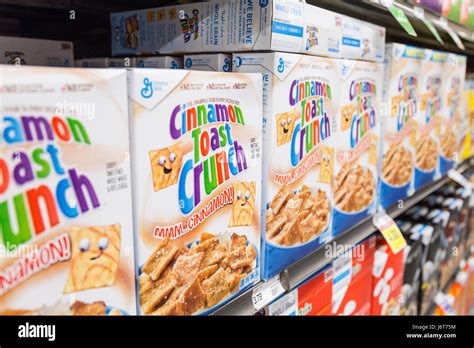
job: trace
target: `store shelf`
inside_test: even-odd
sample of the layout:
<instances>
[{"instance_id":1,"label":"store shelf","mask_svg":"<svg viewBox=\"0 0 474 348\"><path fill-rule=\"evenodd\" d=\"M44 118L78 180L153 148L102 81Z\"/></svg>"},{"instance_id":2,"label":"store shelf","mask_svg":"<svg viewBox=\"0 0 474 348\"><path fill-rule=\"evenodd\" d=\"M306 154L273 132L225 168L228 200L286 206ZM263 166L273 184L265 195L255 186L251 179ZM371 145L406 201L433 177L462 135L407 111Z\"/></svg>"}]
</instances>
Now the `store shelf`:
<instances>
[{"instance_id":1,"label":"store shelf","mask_svg":"<svg viewBox=\"0 0 474 348\"><path fill-rule=\"evenodd\" d=\"M326 250L323 248L317 250L313 253L298 261L286 269L284 273L279 277L282 279L283 287L292 290L334 259L326 257ZM252 294L254 290L263 284L263 280L251 288L223 306L211 314L214 315L252 315L257 312L252 303ZM353 246L369 236L377 230L372 223L372 218L368 218L339 236L330 242L346 246ZM449 177L445 176L426 187L416 192L415 195L404 200L403 207L393 206L386 211L392 218L396 218L441 187L449 181ZM472 167L472 159L459 165L458 169L461 173Z\"/></svg>"}]
</instances>

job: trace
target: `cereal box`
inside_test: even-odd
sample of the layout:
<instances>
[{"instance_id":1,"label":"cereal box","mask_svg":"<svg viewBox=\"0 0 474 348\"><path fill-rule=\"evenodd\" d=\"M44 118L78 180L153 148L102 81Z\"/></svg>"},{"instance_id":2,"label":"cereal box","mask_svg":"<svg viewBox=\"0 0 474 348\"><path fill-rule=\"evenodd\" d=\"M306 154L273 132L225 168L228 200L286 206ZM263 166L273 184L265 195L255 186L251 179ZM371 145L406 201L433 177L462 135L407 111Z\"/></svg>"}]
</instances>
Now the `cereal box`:
<instances>
[{"instance_id":1,"label":"cereal box","mask_svg":"<svg viewBox=\"0 0 474 348\"><path fill-rule=\"evenodd\" d=\"M136 57L137 63L137 67L144 68L150 68L171 69L183 69L183 57L167 56L152 56L150 57Z\"/></svg>"},{"instance_id":2,"label":"cereal box","mask_svg":"<svg viewBox=\"0 0 474 348\"><path fill-rule=\"evenodd\" d=\"M342 59L339 63L339 70L341 78L339 115L336 119L337 131L335 146L335 175L333 184L334 194L334 207L333 228L334 234L338 235L373 213L377 207L378 161L381 114L380 113L383 85L383 65L376 63Z\"/></svg>"},{"instance_id":3,"label":"cereal box","mask_svg":"<svg viewBox=\"0 0 474 348\"><path fill-rule=\"evenodd\" d=\"M284 295L276 301L268 306L265 314L272 316L306 316L331 315L332 270L332 266L330 263L320 270L289 293Z\"/></svg>"},{"instance_id":4,"label":"cereal box","mask_svg":"<svg viewBox=\"0 0 474 348\"><path fill-rule=\"evenodd\" d=\"M225 54L219 53L217 54L207 54L185 55L184 60L185 69L191 70L212 71L228 72L231 71L232 54Z\"/></svg>"},{"instance_id":5,"label":"cereal box","mask_svg":"<svg viewBox=\"0 0 474 348\"><path fill-rule=\"evenodd\" d=\"M421 70L419 88L419 95L420 99L419 108L419 112L413 124L415 128L416 135L415 144L414 188L416 190L440 177L439 170L439 142L442 106L442 87L443 81L442 76L447 54L429 49L424 49L421 64Z\"/></svg>"},{"instance_id":6,"label":"cereal box","mask_svg":"<svg viewBox=\"0 0 474 348\"><path fill-rule=\"evenodd\" d=\"M374 260L372 272L373 279L372 288L372 304L371 315L400 315L401 306L400 299L404 273L404 250L400 251L396 254L393 253L384 239L381 235L377 235L377 244L374 256Z\"/></svg>"},{"instance_id":7,"label":"cereal box","mask_svg":"<svg viewBox=\"0 0 474 348\"><path fill-rule=\"evenodd\" d=\"M471 132L467 135L466 146L469 148L465 150L464 158L465 156L467 158L474 155L474 80L470 79L466 79L465 84L465 100L466 116L468 119L468 128Z\"/></svg>"},{"instance_id":8,"label":"cereal box","mask_svg":"<svg viewBox=\"0 0 474 348\"><path fill-rule=\"evenodd\" d=\"M374 260L374 255L376 244L375 236L373 235L349 249L342 245L344 252L333 261L332 303L331 310L331 315L344 315L348 316L363 315L370 315L371 311L372 291L371 293L372 277L372 267Z\"/></svg>"},{"instance_id":9,"label":"cereal box","mask_svg":"<svg viewBox=\"0 0 474 348\"><path fill-rule=\"evenodd\" d=\"M341 49L342 23L342 15L314 6L306 5L304 13L305 20L303 38L303 46L300 52L313 55L333 57L337 58L342 56Z\"/></svg>"},{"instance_id":10,"label":"cereal box","mask_svg":"<svg viewBox=\"0 0 474 348\"><path fill-rule=\"evenodd\" d=\"M466 56L454 54L448 54L444 69L443 80L442 104L443 108L441 113L440 140L440 173L444 174L456 164L460 160L463 142L464 142L468 131L468 125L465 111L464 96L464 88L466 69Z\"/></svg>"},{"instance_id":11,"label":"cereal box","mask_svg":"<svg viewBox=\"0 0 474 348\"><path fill-rule=\"evenodd\" d=\"M415 47L401 44L387 44L384 78L384 105L382 118L382 156L380 184L380 203L382 207L386 208L411 195L414 191L413 183L416 137L415 119L418 113L419 93L419 78L421 66L420 60L423 51Z\"/></svg>"},{"instance_id":12,"label":"cereal box","mask_svg":"<svg viewBox=\"0 0 474 348\"><path fill-rule=\"evenodd\" d=\"M19 65L34 65L43 66L66 67L74 67L73 42L14 37L0 36L0 64Z\"/></svg>"},{"instance_id":13,"label":"cereal box","mask_svg":"<svg viewBox=\"0 0 474 348\"><path fill-rule=\"evenodd\" d=\"M281 271L286 267L332 239L332 183L335 158L333 136L336 126L336 116L339 100L339 78L336 60L326 58L286 53L251 53L247 54L234 54L233 71L246 72L262 72L264 81L264 129L263 168L262 231L266 232L263 236L263 277L268 278Z\"/></svg>"},{"instance_id":14,"label":"cereal box","mask_svg":"<svg viewBox=\"0 0 474 348\"><path fill-rule=\"evenodd\" d=\"M257 74L238 74L179 70L143 69L130 69L129 74L129 93L133 144L132 149L133 157L135 225L137 248L139 301L141 313L160 315L185 315L209 313L259 280L260 252L261 150L262 144L262 87L261 76Z\"/></svg>"},{"instance_id":15,"label":"cereal box","mask_svg":"<svg viewBox=\"0 0 474 348\"><path fill-rule=\"evenodd\" d=\"M57 68L2 67L0 89L5 97L0 104L2 128L0 148L0 227L2 256L0 260L0 313L5 314L52 314L97 315L136 314L133 230L129 149L129 137L126 74L125 70Z\"/></svg>"},{"instance_id":16,"label":"cereal box","mask_svg":"<svg viewBox=\"0 0 474 348\"><path fill-rule=\"evenodd\" d=\"M89 68L122 68L135 67L137 63L136 58L130 57L113 58L107 57L98 57L94 58L84 58L79 61L80 67Z\"/></svg>"},{"instance_id":17,"label":"cereal box","mask_svg":"<svg viewBox=\"0 0 474 348\"><path fill-rule=\"evenodd\" d=\"M385 28L368 23L348 16L342 15L342 27L341 50L341 56L344 58L365 60L370 61L383 62L385 50Z\"/></svg>"},{"instance_id":18,"label":"cereal box","mask_svg":"<svg viewBox=\"0 0 474 348\"><path fill-rule=\"evenodd\" d=\"M112 52L113 55L148 55L156 54L158 50L156 46L155 41L162 37L157 30L155 23L159 18L159 13L152 9L138 10L116 13L111 14Z\"/></svg>"},{"instance_id":19,"label":"cereal box","mask_svg":"<svg viewBox=\"0 0 474 348\"><path fill-rule=\"evenodd\" d=\"M260 1L238 0L213 0L211 1L183 4L138 11L112 13L112 55L142 54L147 51L165 54L214 52L261 51L266 50L309 54L318 56L341 57L368 60L383 61L385 29L365 22L347 17L345 41L342 43L342 15L308 4L303 1L287 0L264 0ZM343 44L349 54L344 57Z\"/></svg>"}]
</instances>

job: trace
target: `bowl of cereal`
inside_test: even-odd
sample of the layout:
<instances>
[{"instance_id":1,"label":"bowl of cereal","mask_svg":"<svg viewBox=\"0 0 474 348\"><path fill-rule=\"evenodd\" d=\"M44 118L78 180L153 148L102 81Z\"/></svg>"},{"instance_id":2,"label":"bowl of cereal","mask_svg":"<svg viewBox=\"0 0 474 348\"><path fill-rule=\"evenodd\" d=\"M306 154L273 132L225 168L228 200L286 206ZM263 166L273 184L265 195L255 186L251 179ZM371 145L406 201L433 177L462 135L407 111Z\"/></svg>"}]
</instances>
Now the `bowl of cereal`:
<instances>
[{"instance_id":1,"label":"bowl of cereal","mask_svg":"<svg viewBox=\"0 0 474 348\"><path fill-rule=\"evenodd\" d=\"M381 205L385 208L387 208L395 203L399 200L405 198L409 195L409 191L413 174L413 157L411 152L406 147L400 146L393 146L384 156L382 166L382 172L380 189Z\"/></svg>"},{"instance_id":2,"label":"bowl of cereal","mask_svg":"<svg viewBox=\"0 0 474 348\"><path fill-rule=\"evenodd\" d=\"M454 164L454 157L456 154L456 145L457 143L455 134L451 131L446 131L440 138L440 157L439 155L440 162L439 166L441 175L445 174L448 170L452 168Z\"/></svg>"},{"instance_id":3,"label":"bowl of cereal","mask_svg":"<svg viewBox=\"0 0 474 348\"><path fill-rule=\"evenodd\" d=\"M416 144L415 148L416 156L415 162L414 183L415 190L419 189L434 180L435 173L435 169L437 165L438 161L438 154L436 142L429 136L425 136L420 139Z\"/></svg>"},{"instance_id":4,"label":"bowl of cereal","mask_svg":"<svg viewBox=\"0 0 474 348\"><path fill-rule=\"evenodd\" d=\"M267 205L265 224L266 226L265 232L266 254L271 255L272 261L271 269L276 270L282 269L285 265L289 264L321 246L331 238L331 232L329 228L331 219L331 206L328 193L321 189L317 189L304 186L300 189L292 191L286 186L282 186L280 190ZM287 253L290 249L293 253Z\"/></svg>"},{"instance_id":5,"label":"bowl of cereal","mask_svg":"<svg viewBox=\"0 0 474 348\"><path fill-rule=\"evenodd\" d=\"M356 223L366 218L370 215L370 208L374 205L375 187L375 176L372 170L363 167L359 164L354 166L344 165L336 176L334 184L334 206L333 225L334 235L336 236L343 232Z\"/></svg>"}]
</instances>

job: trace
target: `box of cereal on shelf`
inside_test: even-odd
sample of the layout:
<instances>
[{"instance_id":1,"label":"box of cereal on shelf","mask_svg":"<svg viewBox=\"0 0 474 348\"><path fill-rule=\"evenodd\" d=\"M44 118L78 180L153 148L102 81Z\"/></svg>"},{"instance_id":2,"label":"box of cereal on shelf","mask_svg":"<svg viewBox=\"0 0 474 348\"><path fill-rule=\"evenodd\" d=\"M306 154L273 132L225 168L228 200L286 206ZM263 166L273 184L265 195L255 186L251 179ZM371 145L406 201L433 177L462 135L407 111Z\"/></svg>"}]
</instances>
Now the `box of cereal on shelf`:
<instances>
[{"instance_id":1,"label":"box of cereal on shelf","mask_svg":"<svg viewBox=\"0 0 474 348\"><path fill-rule=\"evenodd\" d=\"M126 70L54 68L1 67L0 91L5 97L1 101L0 178L0 246L4 252L0 260L0 313L4 315L13 314L50 315L97 315L132 314L136 313L132 204L129 152L129 139ZM113 123L114 131L109 130Z\"/></svg>"},{"instance_id":2,"label":"box of cereal on shelf","mask_svg":"<svg viewBox=\"0 0 474 348\"><path fill-rule=\"evenodd\" d=\"M414 179L414 189L417 190L439 177L439 143L440 121L442 109L442 87L443 81L442 76L447 56L445 53L429 49L424 49L421 64L421 70L419 87L420 99L418 115L415 120L416 132Z\"/></svg>"},{"instance_id":3,"label":"box of cereal on shelf","mask_svg":"<svg viewBox=\"0 0 474 348\"><path fill-rule=\"evenodd\" d=\"M413 176L414 168L416 135L415 118L417 117L419 100L419 82L423 50L416 47L394 43L387 45L385 57L384 88L383 98L384 104L382 119L382 150L380 186L380 203L382 207L387 208L414 193Z\"/></svg>"},{"instance_id":4,"label":"box of cereal on shelf","mask_svg":"<svg viewBox=\"0 0 474 348\"><path fill-rule=\"evenodd\" d=\"M335 155L334 202L333 231L336 236L355 224L371 215L377 206L378 164L378 155L380 131L380 113L383 85L383 65L378 63L350 60L339 60L339 70L341 79L339 115L336 119L337 129L337 140L335 144Z\"/></svg>"},{"instance_id":5,"label":"box of cereal on shelf","mask_svg":"<svg viewBox=\"0 0 474 348\"><path fill-rule=\"evenodd\" d=\"M468 131L467 120L464 101L464 88L466 69L466 56L454 54L448 54L444 69L443 80L442 106L440 132L440 173L444 174L458 162L460 161L462 146Z\"/></svg>"},{"instance_id":6,"label":"box of cereal on shelf","mask_svg":"<svg viewBox=\"0 0 474 348\"><path fill-rule=\"evenodd\" d=\"M263 262L263 277L267 279L321 246L332 238L332 192L331 187L335 157L333 135L336 126L335 121L339 100L339 78L336 60L288 53L250 53L246 54L234 54L233 65L235 71L244 72L263 72L264 90L263 101L264 119L262 218Z\"/></svg>"},{"instance_id":7,"label":"box of cereal on shelf","mask_svg":"<svg viewBox=\"0 0 474 348\"><path fill-rule=\"evenodd\" d=\"M259 74L238 74L181 70L133 69L129 71L129 96L131 113L135 223L137 248L139 301L141 313L159 315L185 315L209 313L259 280L262 119L262 82Z\"/></svg>"}]
</instances>

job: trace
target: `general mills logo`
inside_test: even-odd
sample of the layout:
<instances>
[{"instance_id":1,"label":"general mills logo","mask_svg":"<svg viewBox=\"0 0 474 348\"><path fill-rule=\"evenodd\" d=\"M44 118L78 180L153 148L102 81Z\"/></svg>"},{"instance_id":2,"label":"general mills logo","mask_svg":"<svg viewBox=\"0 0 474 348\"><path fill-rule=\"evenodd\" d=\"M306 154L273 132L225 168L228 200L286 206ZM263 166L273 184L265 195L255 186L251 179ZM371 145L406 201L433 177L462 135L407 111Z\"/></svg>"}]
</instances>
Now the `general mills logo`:
<instances>
[{"instance_id":1,"label":"general mills logo","mask_svg":"<svg viewBox=\"0 0 474 348\"><path fill-rule=\"evenodd\" d=\"M234 59L233 63L235 67L240 67L242 64L242 58L238 56L237 55Z\"/></svg>"},{"instance_id":2,"label":"general mills logo","mask_svg":"<svg viewBox=\"0 0 474 348\"><path fill-rule=\"evenodd\" d=\"M260 0L259 3L260 7L264 8L265 7L268 5L268 0Z\"/></svg>"},{"instance_id":3,"label":"general mills logo","mask_svg":"<svg viewBox=\"0 0 474 348\"><path fill-rule=\"evenodd\" d=\"M229 72L230 70L230 60L227 58L224 59L223 71L225 72Z\"/></svg>"},{"instance_id":4,"label":"general mills logo","mask_svg":"<svg viewBox=\"0 0 474 348\"><path fill-rule=\"evenodd\" d=\"M185 62L185 66L188 68L190 68L192 65L192 60L191 58L187 58Z\"/></svg>"},{"instance_id":5,"label":"general mills logo","mask_svg":"<svg viewBox=\"0 0 474 348\"><path fill-rule=\"evenodd\" d=\"M171 64L171 69L178 69L178 65L176 61L172 61Z\"/></svg>"},{"instance_id":6,"label":"general mills logo","mask_svg":"<svg viewBox=\"0 0 474 348\"><path fill-rule=\"evenodd\" d=\"M283 72L285 68L285 64L283 58L280 58L279 61L279 66L278 64L277 69L279 73L283 73Z\"/></svg>"},{"instance_id":7,"label":"general mills logo","mask_svg":"<svg viewBox=\"0 0 474 348\"><path fill-rule=\"evenodd\" d=\"M153 87L152 83L148 78L144 78L143 82L144 86L141 90L141 96L146 99L152 97L153 93Z\"/></svg>"}]
</instances>

